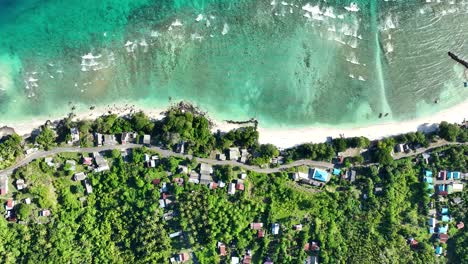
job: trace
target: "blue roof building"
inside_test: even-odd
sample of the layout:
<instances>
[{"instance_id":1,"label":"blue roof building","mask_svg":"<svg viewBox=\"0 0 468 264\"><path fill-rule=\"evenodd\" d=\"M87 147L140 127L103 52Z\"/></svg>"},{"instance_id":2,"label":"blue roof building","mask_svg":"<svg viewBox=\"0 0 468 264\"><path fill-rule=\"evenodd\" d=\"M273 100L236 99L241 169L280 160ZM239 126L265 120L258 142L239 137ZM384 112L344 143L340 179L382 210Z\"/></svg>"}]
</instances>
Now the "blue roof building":
<instances>
[{"instance_id":1,"label":"blue roof building","mask_svg":"<svg viewBox=\"0 0 468 264\"><path fill-rule=\"evenodd\" d=\"M446 186L444 185L439 185L438 188L439 192L443 192L446 191Z\"/></svg>"},{"instance_id":2,"label":"blue roof building","mask_svg":"<svg viewBox=\"0 0 468 264\"><path fill-rule=\"evenodd\" d=\"M443 234L447 234L448 228L448 226L441 226L438 228L438 232Z\"/></svg>"},{"instance_id":3,"label":"blue roof building","mask_svg":"<svg viewBox=\"0 0 468 264\"><path fill-rule=\"evenodd\" d=\"M430 218L429 221L429 226L433 228L435 227L436 223L436 219L434 218Z\"/></svg>"},{"instance_id":4,"label":"blue roof building","mask_svg":"<svg viewBox=\"0 0 468 264\"><path fill-rule=\"evenodd\" d=\"M433 173L432 175L432 171L426 170L425 172L425 176L428 177L432 177Z\"/></svg>"},{"instance_id":5,"label":"blue roof building","mask_svg":"<svg viewBox=\"0 0 468 264\"><path fill-rule=\"evenodd\" d=\"M442 217L442 221L446 222L450 221L450 217L447 215L443 215Z\"/></svg>"},{"instance_id":6,"label":"blue roof building","mask_svg":"<svg viewBox=\"0 0 468 264\"><path fill-rule=\"evenodd\" d=\"M339 176L341 172L341 170L339 169L335 169L337 168L333 169L333 175Z\"/></svg>"},{"instance_id":7,"label":"blue roof building","mask_svg":"<svg viewBox=\"0 0 468 264\"><path fill-rule=\"evenodd\" d=\"M441 209L441 214L446 215L449 213L449 209L445 207Z\"/></svg>"},{"instance_id":8,"label":"blue roof building","mask_svg":"<svg viewBox=\"0 0 468 264\"><path fill-rule=\"evenodd\" d=\"M430 184L428 184L428 190L434 190L434 185Z\"/></svg>"},{"instance_id":9,"label":"blue roof building","mask_svg":"<svg viewBox=\"0 0 468 264\"><path fill-rule=\"evenodd\" d=\"M434 234L434 228L432 227L429 228L429 233L432 234Z\"/></svg>"},{"instance_id":10,"label":"blue roof building","mask_svg":"<svg viewBox=\"0 0 468 264\"><path fill-rule=\"evenodd\" d=\"M461 175L461 173L459 172L453 172L453 179L460 179Z\"/></svg>"},{"instance_id":11,"label":"blue roof building","mask_svg":"<svg viewBox=\"0 0 468 264\"><path fill-rule=\"evenodd\" d=\"M453 172L448 172L447 175L447 179L452 179L453 177Z\"/></svg>"},{"instance_id":12,"label":"blue roof building","mask_svg":"<svg viewBox=\"0 0 468 264\"><path fill-rule=\"evenodd\" d=\"M439 247L436 247L435 252L435 254L440 255L443 253L443 248L441 246L437 246Z\"/></svg>"},{"instance_id":13,"label":"blue roof building","mask_svg":"<svg viewBox=\"0 0 468 264\"><path fill-rule=\"evenodd\" d=\"M426 177L428 176L424 177L424 181L430 184L434 183L433 182L433 178L431 177Z\"/></svg>"},{"instance_id":14,"label":"blue roof building","mask_svg":"<svg viewBox=\"0 0 468 264\"><path fill-rule=\"evenodd\" d=\"M329 180L329 174L325 171L315 168L311 168L309 171L309 177L315 180L323 182L328 182Z\"/></svg>"}]
</instances>

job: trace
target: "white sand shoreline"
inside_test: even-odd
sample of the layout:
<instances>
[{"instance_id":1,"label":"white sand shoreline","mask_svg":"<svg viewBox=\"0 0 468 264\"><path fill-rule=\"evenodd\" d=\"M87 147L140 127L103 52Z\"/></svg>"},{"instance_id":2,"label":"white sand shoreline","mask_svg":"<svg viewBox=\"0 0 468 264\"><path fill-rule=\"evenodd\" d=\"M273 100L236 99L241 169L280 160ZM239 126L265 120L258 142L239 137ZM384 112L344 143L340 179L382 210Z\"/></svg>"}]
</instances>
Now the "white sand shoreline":
<instances>
[{"instance_id":1,"label":"white sand shoreline","mask_svg":"<svg viewBox=\"0 0 468 264\"><path fill-rule=\"evenodd\" d=\"M316 143L325 142L329 136L333 138L343 135L347 137L364 136L372 140L404 133L420 131L425 132L433 131L441 121L446 121L450 123L460 123L468 119L468 99L466 101L453 107L437 113L431 116L405 121L391 121L387 123L372 125L356 128L324 128L319 127L289 128L263 128L259 123L259 140L261 144L269 143L273 144L280 148L288 148L303 143ZM142 111L151 118L156 119L164 118L162 114L168 108L150 109L133 106L129 107L127 103L125 106L105 106L79 111L76 115L73 120L93 120L102 115L110 112L120 115L126 115L134 111ZM49 118L34 118L34 119L15 122L0 122L0 127L6 126L14 128L16 133L20 135L26 135L31 133L35 129L44 124ZM241 125L227 123L226 121L212 120L216 123L211 131L216 132L217 130L226 131L240 127ZM55 118L55 120L63 119L66 115Z\"/></svg>"}]
</instances>

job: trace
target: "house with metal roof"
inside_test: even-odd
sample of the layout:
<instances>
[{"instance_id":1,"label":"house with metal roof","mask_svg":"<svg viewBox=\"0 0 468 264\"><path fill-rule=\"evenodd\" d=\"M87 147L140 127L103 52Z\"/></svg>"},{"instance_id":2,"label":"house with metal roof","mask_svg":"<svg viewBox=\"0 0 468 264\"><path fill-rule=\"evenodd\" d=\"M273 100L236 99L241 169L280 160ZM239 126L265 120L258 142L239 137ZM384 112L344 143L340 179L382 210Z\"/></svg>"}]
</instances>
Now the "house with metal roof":
<instances>
[{"instance_id":1,"label":"house with metal roof","mask_svg":"<svg viewBox=\"0 0 468 264\"><path fill-rule=\"evenodd\" d=\"M309 171L309 178L319 181L324 182L328 182L329 180L329 175L326 171L315 168L310 168Z\"/></svg>"}]
</instances>

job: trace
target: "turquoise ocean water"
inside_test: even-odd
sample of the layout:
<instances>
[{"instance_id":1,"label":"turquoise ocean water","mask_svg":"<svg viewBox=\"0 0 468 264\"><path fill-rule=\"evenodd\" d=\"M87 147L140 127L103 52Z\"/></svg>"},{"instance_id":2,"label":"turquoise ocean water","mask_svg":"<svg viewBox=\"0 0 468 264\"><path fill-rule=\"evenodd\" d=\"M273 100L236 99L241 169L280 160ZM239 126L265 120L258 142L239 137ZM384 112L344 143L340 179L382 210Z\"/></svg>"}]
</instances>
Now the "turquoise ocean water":
<instances>
[{"instance_id":1,"label":"turquoise ocean water","mask_svg":"<svg viewBox=\"0 0 468 264\"><path fill-rule=\"evenodd\" d=\"M463 87L468 72L447 57L448 50L468 60L468 0L436 1L359 1L199 0L67 0L0 0L0 123L15 120L60 116L71 111L71 105L78 105L78 111L101 105L128 103L143 107L163 108L169 101L188 100L207 110L214 118L239 120L255 117L265 127L338 126L356 126L429 115L468 99L468 89Z\"/></svg>"}]
</instances>

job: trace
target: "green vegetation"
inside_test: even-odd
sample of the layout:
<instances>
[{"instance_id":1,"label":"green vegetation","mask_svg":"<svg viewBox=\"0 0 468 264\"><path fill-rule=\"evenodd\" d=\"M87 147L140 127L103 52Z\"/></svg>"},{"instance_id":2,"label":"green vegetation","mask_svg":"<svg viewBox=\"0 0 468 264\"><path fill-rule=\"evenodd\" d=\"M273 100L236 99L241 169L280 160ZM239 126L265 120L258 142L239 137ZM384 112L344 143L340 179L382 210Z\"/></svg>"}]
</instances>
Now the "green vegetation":
<instances>
[{"instance_id":1,"label":"green vegetation","mask_svg":"<svg viewBox=\"0 0 468 264\"><path fill-rule=\"evenodd\" d=\"M21 144L22 139L21 138L21 137L16 134L12 134L4 137L0 140L0 169L4 169L10 166L15 163L17 158L21 156L23 152Z\"/></svg>"},{"instance_id":2,"label":"green vegetation","mask_svg":"<svg viewBox=\"0 0 468 264\"><path fill-rule=\"evenodd\" d=\"M253 263L259 263L268 257L275 263L302 263L309 254L318 255L321 263L379 263L384 259L389 263L435 263L433 242L427 231L427 215L430 198L419 176L424 169L436 171L441 169L468 170L468 146L451 146L434 151L431 165L419 162L414 165L411 159L404 159L381 166L362 167L354 184L335 178L321 190L293 182L287 172L272 174L249 173L244 181L245 189L228 196L226 187L211 190L205 185L189 183L187 175L178 173L178 165L184 164L193 169L197 167L196 161L173 158L162 158L156 168L146 168L143 164L143 155L150 152L143 148L134 150L126 163L118 151L109 152L107 158L112 162L112 170L96 174L78 164L75 172L86 171L94 193L86 195L82 183L71 181L72 176L63 169L54 170L41 161L33 162L17 171L12 178L27 180L28 189L14 194L15 200L21 201L30 196L34 202L30 205L21 203L14 207L19 220L28 224L7 223L2 217L0 237L0 261L4 263L23 262L39 263L54 262L168 263L170 257L190 249L200 263L222 263L228 259L219 255L216 242L226 243L228 256L244 256L247 249L252 251ZM453 238L449 244L450 260L461 264L465 259L467 238L464 232L453 231ZM213 173L215 181L221 180L228 183L236 180L241 171L238 167L216 166ZM466 221L466 204L450 208L455 219ZM257 231L250 229L251 222L262 222L266 234L264 238L257 238ZM80 155L72 153L55 157L54 162L64 164L66 160L79 160ZM159 208L160 190L167 183L167 208ZM304 251L304 244L317 241L320 251ZM419 240L418 250L414 250L406 243L409 236ZM278 153L270 145L259 146L266 155ZM38 217L38 211L45 208L51 209L51 217ZM274 236L270 230L273 223L280 223L280 233ZM174 178L184 178L184 183L180 185L173 183ZM183 235L170 239L169 234L182 231ZM302 230L294 230L293 225L302 224ZM466 191L458 194L466 200L468 196ZM152 184L153 179L159 179L160 183ZM377 185L383 191L377 192Z\"/></svg>"},{"instance_id":3,"label":"green vegetation","mask_svg":"<svg viewBox=\"0 0 468 264\"><path fill-rule=\"evenodd\" d=\"M42 130L39 135L35 138L37 144L41 145L45 150L49 150L50 149L56 145L55 141L56 137L53 130L48 127L49 126L44 126L42 129Z\"/></svg>"}]
</instances>

